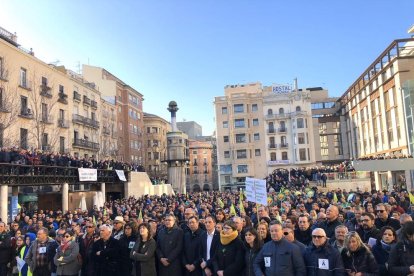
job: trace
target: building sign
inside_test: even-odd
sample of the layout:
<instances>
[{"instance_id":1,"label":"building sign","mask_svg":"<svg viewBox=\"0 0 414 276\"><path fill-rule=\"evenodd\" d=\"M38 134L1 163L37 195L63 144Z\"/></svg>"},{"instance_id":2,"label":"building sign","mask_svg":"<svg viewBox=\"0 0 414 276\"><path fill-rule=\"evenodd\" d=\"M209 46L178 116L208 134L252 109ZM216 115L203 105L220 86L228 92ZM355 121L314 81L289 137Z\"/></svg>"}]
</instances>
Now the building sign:
<instances>
[{"instance_id":1,"label":"building sign","mask_svg":"<svg viewBox=\"0 0 414 276\"><path fill-rule=\"evenodd\" d=\"M266 181L262 179L259 179L249 178L247 176L245 184L246 190L246 199L251 202L253 202L266 206L268 205L267 196Z\"/></svg>"},{"instance_id":2,"label":"building sign","mask_svg":"<svg viewBox=\"0 0 414 276\"><path fill-rule=\"evenodd\" d=\"M272 166L282 164L289 164L289 160L269 160L268 163L269 166Z\"/></svg>"},{"instance_id":3,"label":"building sign","mask_svg":"<svg viewBox=\"0 0 414 276\"><path fill-rule=\"evenodd\" d=\"M272 92L278 94L283 94L290 93L294 90L293 89L291 85L275 85L273 86L272 87Z\"/></svg>"},{"instance_id":4,"label":"building sign","mask_svg":"<svg viewBox=\"0 0 414 276\"><path fill-rule=\"evenodd\" d=\"M125 181L126 183L127 179L126 178L123 170L115 170L120 181Z\"/></svg>"},{"instance_id":5,"label":"building sign","mask_svg":"<svg viewBox=\"0 0 414 276\"><path fill-rule=\"evenodd\" d=\"M78 168L79 176L79 181L97 181L97 169L96 169Z\"/></svg>"}]
</instances>

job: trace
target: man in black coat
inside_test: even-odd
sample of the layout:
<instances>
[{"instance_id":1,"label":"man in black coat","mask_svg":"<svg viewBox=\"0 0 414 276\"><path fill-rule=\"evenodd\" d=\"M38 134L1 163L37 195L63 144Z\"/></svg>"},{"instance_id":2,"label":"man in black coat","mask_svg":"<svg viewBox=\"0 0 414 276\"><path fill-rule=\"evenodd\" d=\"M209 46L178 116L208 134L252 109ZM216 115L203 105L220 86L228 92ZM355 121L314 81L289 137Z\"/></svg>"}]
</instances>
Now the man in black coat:
<instances>
[{"instance_id":1,"label":"man in black coat","mask_svg":"<svg viewBox=\"0 0 414 276\"><path fill-rule=\"evenodd\" d=\"M92 246L92 252L91 257L94 262L95 274L97 276L120 276L120 262L121 250L120 246L119 241L112 237L111 236L112 230L110 226L106 225L102 225L100 228L100 239L95 242Z\"/></svg>"},{"instance_id":2,"label":"man in black coat","mask_svg":"<svg viewBox=\"0 0 414 276\"><path fill-rule=\"evenodd\" d=\"M327 237L330 238L334 238L335 236L335 228L340 225L342 224L338 219L339 215L339 211L338 207L334 205L331 205L327 208L326 213L326 221L322 222L319 227L323 229L325 232Z\"/></svg>"},{"instance_id":3,"label":"man in black coat","mask_svg":"<svg viewBox=\"0 0 414 276\"><path fill-rule=\"evenodd\" d=\"M4 222L0 222L0 275L7 275L7 269L8 271L7 265L10 261L11 251L12 246L11 243L11 239L10 237L5 230L5 226L6 226Z\"/></svg>"},{"instance_id":4,"label":"man in black coat","mask_svg":"<svg viewBox=\"0 0 414 276\"><path fill-rule=\"evenodd\" d=\"M376 239L381 239L380 234L380 230L376 228L375 223L374 225L375 218L373 214L369 213L363 213L361 217L362 227L363 228L358 229L357 232L361 238L364 243L368 244L370 238Z\"/></svg>"},{"instance_id":5,"label":"man in black coat","mask_svg":"<svg viewBox=\"0 0 414 276\"><path fill-rule=\"evenodd\" d=\"M215 253L217 248L220 243L220 233L215 230L216 222L215 218L209 214L205 220L206 231L201 235L200 258L201 258L200 262L200 266L208 276L210 274L213 268L212 265L212 261L214 258Z\"/></svg>"},{"instance_id":6,"label":"man in black coat","mask_svg":"<svg viewBox=\"0 0 414 276\"><path fill-rule=\"evenodd\" d=\"M201 276L202 274L200 263L200 259L201 237L205 231L199 228L199 220L197 216L193 216L188 219L189 231L184 234L183 260L183 264L185 273L185 275L190 276Z\"/></svg>"},{"instance_id":7,"label":"man in black coat","mask_svg":"<svg viewBox=\"0 0 414 276\"><path fill-rule=\"evenodd\" d=\"M395 219L391 218L389 218L389 215L386 209L384 204L381 203L376 205L376 209L377 217L375 220L375 225L377 229L380 229L385 226L389 226L393 227L396 232L401 226L399 221Z\"/></svg>"},{"instance_id":8,"label":"man in black coat","mask_svg":"<svg viewBox=\"0 0 414 276\"><path fill-rule=\"evenodd\" d=\"M171 214L167 214L165 218L165 227L159 233L157 239L157 256L160 260L159 269L159 276L163 276L182 275L181 262L182 258L183 238L183 230L175 225L175 217Z\"/></svg>"}]
</instances>

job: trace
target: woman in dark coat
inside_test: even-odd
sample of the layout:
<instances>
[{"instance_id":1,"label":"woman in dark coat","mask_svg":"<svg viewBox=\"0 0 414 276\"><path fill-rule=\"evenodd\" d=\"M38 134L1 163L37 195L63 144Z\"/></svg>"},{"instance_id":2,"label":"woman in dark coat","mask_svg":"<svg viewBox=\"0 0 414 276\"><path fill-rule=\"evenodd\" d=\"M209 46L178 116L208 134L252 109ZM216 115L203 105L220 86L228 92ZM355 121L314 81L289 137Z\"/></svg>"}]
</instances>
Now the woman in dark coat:
<instances>
[{"instance_id":1,"label":"woman in dark coat","mask_svg":"<svg viewBox=\"0 0 414 276\"><path fill-rule=\"evenodd\" d=\"M369 276L379 275L379 269L374 257L370 250L362 241L360 237L356 232L353 231L348 233L345 239L345 247L341 253L342 258L345 270L350 276L358 273L362 273L362 275Z\"/></svg>"},{"instance_id":2,"label":"woman in dark coat","mask_svg":"<svg viewBox=\"0 0 414 276\"><path fill-rule=\"evenodd\" d=\"M397 236L395 231L392 227L388 226L381 227L380 235L381 239L378 239L376 243L372 248L372 252L376 260L378 265L379 265L380 275L383 276L389 275L388 266L388 261L390 252L392 247L396 244L397 240Z\"/></svg>"},{"instance_id":3,"label":"woman in dark coat","mask_svg":"<svg viewBox=\"0 0 414 276\"><path fill-rule=\"evenodd\" d=\"M135 268L136 272L135 276L157 276L156 270L155 263L155 253L157 245L151 234L151 229L148 223L141 223L138 229L139 233L139 237L130 253L130 257L135 263Z\"/></svg>"},{"instance_id":4,"label":"woman in dark coat","mask_svg":"<svg viewBox=\"0 0 414 276\"><path fill-rule=\"evenodd\" d=\"M237 228L234 222L229 220L224 223L222 232L220 234L220 243L217 248L215 254L214 258L212 262L214 273L219 276L228 275L239 275L243 272L244 266L244 247L242 242L238 236Z\"/></svg>"},{"instance_id":5,"label":"woman in dark coat","mask_svg":"<svg viewBox=\"0 0 414 276\"><path fill-rule=\"evenodd\" d=\"M391 275L397 275L395 276L404 275L402 276L411 275L414 273L414 221L410 221L405 223L402 229L403 239L396 244L391 250L388 262L388 268Z\"/></svg>"},{"instance_id":6,"label":"woman in dark coat","mask_svg":"<svg viewBox=\"0 0 414 276\"><path fill-rule=\"evenodd\" d=\"M131 275L133 267L133 263L131 259L128 257L130 257L130 253L132 250L136 242L137 238L137 236L133 229L134 227L135 222L131 222L127 224L126 224L124 228L124 233L121 237L120 239L121 253L121 275L125 275L126 276Z\"/></svg>"},{"instance_id":7,"label":"woman in dark coat","mask_svg":"<svg viewBox=\"0 0 414 276\"><path fill-rule=\"evenodd\" d=\"M263 245L263 242L260 237L257 231L252 227L245 229L245 264L244 275L247 276L255 276L254 272L253 263L258 253L261 249Z\"/></svg>"}]
</instances>

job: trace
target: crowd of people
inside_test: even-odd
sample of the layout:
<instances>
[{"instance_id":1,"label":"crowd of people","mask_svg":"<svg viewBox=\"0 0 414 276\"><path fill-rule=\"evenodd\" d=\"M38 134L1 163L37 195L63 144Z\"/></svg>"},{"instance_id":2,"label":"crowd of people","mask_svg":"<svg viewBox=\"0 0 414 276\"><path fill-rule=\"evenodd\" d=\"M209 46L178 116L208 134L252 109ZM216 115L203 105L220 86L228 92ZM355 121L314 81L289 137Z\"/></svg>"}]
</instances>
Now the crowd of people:
<instances>
[{"instance_id":1,"label":"crowd of people","mask_svg":"<svg viewBox=\"0 0 414 276\"><path fill-rule=\"evenodd\" d=\"M81 158L70 154L49 152L45 152L36 149L32 150L21 149L17 147L11 148L2 148L0 151L0 163L6 163L22 165L36 165L57 166L61 167L84 168L104 169L113 170L121 170L138 171L142 172L145 171L143 166L135 163L129 164L131 163L122 162L112 159L97 160L91 157L87 157Z\"/></svg>"},{"instance_id":2,"label":"crowd of people","mask_svg":"<svg viewBox=\"0 0 414 276\"><path fill-rule=\"evenodd\" d=\"M146 275L220 275L414 275L414 206L410 192L366 191L344 191L340 189L324 193L315 188L293 188L271 191L269 186L268 205L264 206L247 201L244 194L239 192L207 192L157 196L148 195L138 198L131 197L107 202L100 208L95 206L89 210L74 210L65 212L52 210L21 211L11 223L0 222L0 275Z\"/></svg>"},{"instance_id":3,"label":"crowd of people","mask_svg":"<svg viewBox=\"0 0 414 276\"><path fill-rule=\"evenodd\" d=\"M398 154L377 154L379 155L375 155L358 158L357 160L381 160L394 159L398 159L413 158L413 156L412 155Z\"/></svg>"}]
</instances>

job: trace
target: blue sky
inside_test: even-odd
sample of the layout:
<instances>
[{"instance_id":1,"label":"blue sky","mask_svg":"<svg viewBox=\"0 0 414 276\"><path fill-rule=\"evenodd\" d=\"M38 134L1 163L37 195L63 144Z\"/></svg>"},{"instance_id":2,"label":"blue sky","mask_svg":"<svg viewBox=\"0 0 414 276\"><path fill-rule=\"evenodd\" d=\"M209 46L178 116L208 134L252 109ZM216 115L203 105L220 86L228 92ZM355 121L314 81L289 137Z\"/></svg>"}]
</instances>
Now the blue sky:
<instances>
[{"instance_id":1,"label":"blue sky","mask_svg":"<svg viewBox=\"0 0 414 276\"><path fill-rule=\"evenodd\" d=\"M408 37L407 30L414 22L414 0L388 0L308 1L246 0L206 1L201 0L115 1L96 0L82 1L52 1L6 0L0 6L0 26L17 34L19 43L26 48L33 48L37 57L47 62L59 60L61 64L77 72L79 63L103 67L139 91L144 95L143 111L155 114L169 120L169 114L166 109L170 100L177 101L179 108L177 120L197 121L202 126L204 135L211 135L215 129L213 100L215 96L224 95L224 85L259 81L266 85L277 83L292 83L297 76L300 88L319 86L326 88L332 96L340 96L352 83L394 39Z\"/></svg>"}]
</instances>

